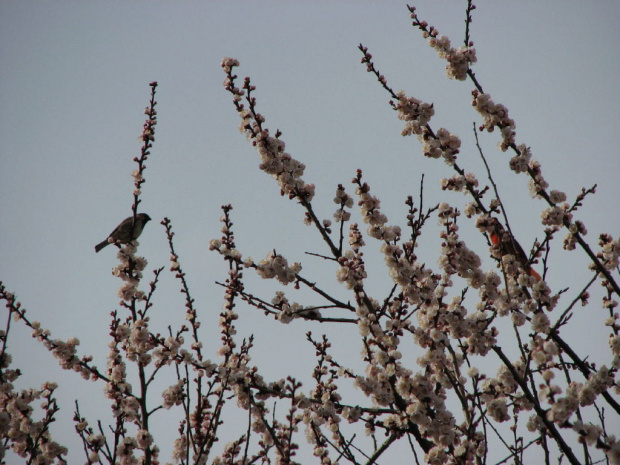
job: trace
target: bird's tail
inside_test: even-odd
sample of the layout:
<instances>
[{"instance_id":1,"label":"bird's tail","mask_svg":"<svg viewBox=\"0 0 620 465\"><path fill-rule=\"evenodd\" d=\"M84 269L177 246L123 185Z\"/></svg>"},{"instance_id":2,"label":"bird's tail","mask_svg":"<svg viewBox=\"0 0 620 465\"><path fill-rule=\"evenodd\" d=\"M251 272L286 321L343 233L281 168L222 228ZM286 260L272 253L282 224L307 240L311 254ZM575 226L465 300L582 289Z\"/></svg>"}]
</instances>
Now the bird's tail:
<instances>
[{"instance_id":1,"label":"bird's tail","mask_svg":"<svg viewBox=\"0 0 620 465\"><path fill-rule=\"evenodd\" d=\"M534 270L531 266L530 267L529 265L527 270L529 275L534 277L538 283L539 282L540 282L542 278L541 277L539 273Z\"/></svg>"},{"instance_id":2,"label":"bird's tail","mask_svg":"<svg viewBox=\"0 0 620 465\"><path fill-rule=\"evenodd\" d=\"M97 253L109 244L108 239L106 239L95 246L95 249L96 253Z\"/></svg>"}]
</instances>

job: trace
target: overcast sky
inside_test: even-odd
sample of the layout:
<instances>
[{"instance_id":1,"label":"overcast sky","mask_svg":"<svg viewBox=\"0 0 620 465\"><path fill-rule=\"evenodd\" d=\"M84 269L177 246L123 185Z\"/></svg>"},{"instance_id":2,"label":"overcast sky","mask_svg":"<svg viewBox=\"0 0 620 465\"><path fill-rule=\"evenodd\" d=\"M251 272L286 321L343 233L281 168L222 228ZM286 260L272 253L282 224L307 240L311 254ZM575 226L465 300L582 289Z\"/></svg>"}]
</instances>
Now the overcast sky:
<instances>
[{"instance_id":1,"label":"overcast sky","mask_svg":"<svg viewBox=\"0 0 620 465\"><path fill-rule=\"evenodd\" d=\"M92 248L131 212L133 157L139 155L139 140L151 81L158 81L156 141L145 174L141 208L153 218L140 240L140 252L149 260L149 270L167 265L168 253L161 218L172 219L178 253L205 323L205 339L217 347L217 316L222 304L222 289L213 283L225 279L226 265L208 249L208 240L219 236L220 205L231 203L240 250L259 259L275 248L293 261L302 261L309 278L333 282L334 271L303 252L327 253L316 232L303 225L300 206L280 197L276 184L257 168L258 156L238 130L238 117L222 82L221 59L226 55L240 59L239 76L252 76L259 108L272 131L282 129L289 153L307 165L305 180L317 184L316 208L321 218L330 218L335 209L332 199L339 182L352 194L351 178L360 167L392 224L406 225L404 199L417 193L423 172L428 206L444 200L462 209L468 198L439 190L439 180L453 173L440 161L423 159L417 139L400 137L402 124L388 105L389 96L360 63L359 42L367 46L392 87L435 105L434 128L445 127L464 140L460 164L485 179L473 144L472 123L481 121L470 105L472 84L445 79L445 65L413 26L403 2L293 2L36 1L0 2L0 278L36 319L57 338L79 337L81 354L94 354L98 365L104 368L110 311L117 307L119 282L109 273L117 261L111 247L96 255ZM479 61L473 68L486 91L508 107L517 125L517 142L529 144L552 187L574 198L581 188L598 184L597 196L589 198L577 216L585 221L592 245L600 232L619 233L620 161L618 148L620 49L620 3L568 1L520 2L495 0L478 3L471 30ZM285 327L241 307L240 337L256 334L255 362L272 378L286 377L299 357L312 357L313 351L303 339L305 331L330 332L330 328L297 323ZM70 421L75 397L85 404L102 389L55 369L53 358L30 339L29 332L15 324L9 347L17 365L27 360L47 366L45 370L25 369L21 386L38 385L48 378L59 382L62 389L58 439L71 445ZM546 205L528 196L526 179L507 170L507 155L497 151L497 133L481 137L520 241L529 245L543 234L538 214ZM463 43L465 2L418 2L418 14L457 44ZM563 253L559 241L553 250L549 284L556 291L568 285L578 289L589 279L581 252ZM172 274L167 274L157 297L153 323L160 330L183 319L182 301ZM439 240L432 226L419 256L436 268ZM339 354L357 356L357 331L340 336ZM488 249L470 223L463 234L487 261ZM379 261L371 288L381 299L389 285ZM597 301L591 313L580 316L585 324L603 321ZM93 419L99 414L96 401L83 407ZM332 283L329 288L346 297L346 290Z\"/></svg>"}]
</instances>

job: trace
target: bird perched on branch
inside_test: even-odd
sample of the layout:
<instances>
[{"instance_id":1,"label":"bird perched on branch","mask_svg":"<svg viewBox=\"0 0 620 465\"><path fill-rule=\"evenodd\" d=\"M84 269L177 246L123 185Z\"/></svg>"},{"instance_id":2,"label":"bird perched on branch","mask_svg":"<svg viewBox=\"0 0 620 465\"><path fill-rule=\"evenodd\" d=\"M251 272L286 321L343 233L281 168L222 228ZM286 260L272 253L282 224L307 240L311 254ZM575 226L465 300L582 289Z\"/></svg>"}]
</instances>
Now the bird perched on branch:
<instances>
[{"instance_id":1,"label":"bird perched on branch","mask_svg":"<svg viewBox=\"0 0 620 465\"><path fill-rule=\"evenodd\" d=\"M146 223L152 219L146 213L140 213L135 216L135 222L133 216L131 216L122 221L109 235L105 240L95 246L95 251L98 252L111 243L115 243L126 244L138 238L141 234Z\"/></svg>"},{"instance_id":2,"label":"bird perched on branch","mask_svg":"<svg viewBox=\"0 0 620 465\"><path fill-rule=\"evenodd\" d=\"M521 266L523 270L536 279L536 281L540 281L541 277L531 266L527 256L523 249L514 237L507 231L503 227L499 221L495 218L491 218L491 221L493 229L490 235L491 242L495 245L498 245L502 257L505 255L513 255Z\"/></svg>"}]
</instances>

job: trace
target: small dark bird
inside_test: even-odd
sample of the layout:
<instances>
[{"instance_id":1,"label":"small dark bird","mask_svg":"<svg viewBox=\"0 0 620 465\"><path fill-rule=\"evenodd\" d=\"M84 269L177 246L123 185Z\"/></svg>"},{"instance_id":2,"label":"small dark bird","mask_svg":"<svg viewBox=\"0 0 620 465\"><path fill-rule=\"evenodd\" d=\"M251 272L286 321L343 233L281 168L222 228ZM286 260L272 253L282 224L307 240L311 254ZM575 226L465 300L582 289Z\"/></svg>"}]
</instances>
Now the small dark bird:
<instances>
[{"instance_id":1,"label":"small dark bird","mask_svg":"<svg viewBox=\"0 0 620 465\"><path fill-rule=\"evenodd\" d=\"M138 213L135 218L135 223L133 215L122 221L110 234L105 240L95 246L95 251L98 252L111 243L110 239L114 242L124 244L128 243L138 238L141 234L146 223L152 219L146 213Z\"/></svg>"},{"instance_id":2,"label":"small dark bird","mask_svg":"<svg viewBox=\"0 0 620 465\"><path fill-rule=\"evenodd\" d=\"M507 231L503 227L496 218L492 218L492 222L494 229L490 234L491 242L495 245L499 245L501 255L514 255L525 272L534 277L537 281L541 281L541 276L531 266L527 256L520 245L512 235Z\"/></svg>"}]
</instances>

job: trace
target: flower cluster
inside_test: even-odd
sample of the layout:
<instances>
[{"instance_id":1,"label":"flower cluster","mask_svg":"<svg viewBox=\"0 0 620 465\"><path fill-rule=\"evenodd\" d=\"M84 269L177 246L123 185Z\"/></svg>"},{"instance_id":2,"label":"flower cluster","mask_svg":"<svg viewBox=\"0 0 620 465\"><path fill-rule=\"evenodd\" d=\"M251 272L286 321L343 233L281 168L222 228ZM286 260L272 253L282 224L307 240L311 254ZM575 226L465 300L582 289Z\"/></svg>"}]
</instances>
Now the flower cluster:
<instances>
[{"instance_id":1,"label":"flower cluster","mask_svg":"<svg viewBox=\"0 0 620 465\"><path fill-rule=\"evenodd\" d=\"M301 264L296 262L289 266L288 262L285 257L272 251L262 260L256 265L256 272L264 279L271 279L276 278L281 283L285 285L294 282L296 278L296 276L302 269Z\"/></svg>"},{"instance_id":2,"label":"flower cluster","mask_svg":"<svg viewBox=\"0 0 620 465\"><path fill-rule=\"evenodd\" d=\"M415 255L407 255L399 246L385 243L381 247L381 251L384 255L384 260L389 271L389 274L394 283L400 286L404 296L410 304L417 305L426 302L430 302L434 301L434 292L437 285L436 278L433 274L432 270L416 259Z\"/></svg>"},{"instance_id":3,"label":"flower cluster","mask_svg":"<svg viewBox=\"0 0 620 465\"><path fill-rule=\"evenodd\" d=\"M357 184L356 193L359 198L358 203L363 221L368 225L368 234L373 238L389 242L399 240L401 234L401 230L399 226L386 226L387 220L387 216L380 211L380 201L377 197L370 194L370 188L368 184L362 181L362 175L361 170L358 170L357 177L353 179L353 183Z\"/></svg>"},{"instance_id":4,"label":"flower cluster","mask_svg":"<svg viewBox=\"0 0 620 465\"><path fill-rule=\"evenodd\" d=\"M140 407L138 399L132 395L132 386L127 380L127 366L117 346L111 342L108 357L108 363L107 370L108 380L104 389L104 393L108 399L112 400L112 411L115 416L124 418L130 421L136 421L140 416Z\"/></svg>"},{"instance_id":5,"label":"flower cluster","mask_svg":"<svg viewBox=\"0 0 620 465\"><path fill-rule=\"evenodd\" d=\"M557 190L552 190L549 194L549 201L554 204L565 202L567 197L565 193Z\"/></svg>"},{"instance_id":6,"label":"flower cluster","mask_svg":"<svg viewBox=\"0 0 620 465\"><path fill-rule=\"evenodd\" d=\"M438 159L442 156L446 164L451 166L454 164L461 145L461 140L455 134L451 133L445 128L440 128L435 135L428 125L432 116L434 115L434 108L432 104L425 103L418 99L413 97L408 97L402 90L396 93L398 99L397 103L393 105L395 110L397 110L399 119L405 121L405 125L400 135L407 136L416 134L422 145L423 152L426 157Z\"/></svg>"},{"instance_id":7,"label":"flower cluster","mask_svg":"<svg viewBox=\"0 0 620 465\"><path fill-rule=\"evenodd\" d=\"M608 234L602 234L599 238L599 245L602 249L598 255L602 260L605 267L609 270L615 269L619 266L620 260L620 237L614 240L612 236Z\"/></svg>"},{"instance_id":8,"label":"flower cluster","mask_svg":"<svg viewBox=\"0 0 620 465\"><path fill-rule=\"evenodd\" d=\"M425 132L425 128L434 114L434 108L432 104L425 103L420 100L413 97L409 97L401 90L396 93L398 100L394 107L397 111L399 120L405 121L405 125L401 133L404 136L415 134L420 135Z\"/></svg>"},{"instance_id":9,"label":"flower cluster","mask_svg":"<svg viewBox=\"0 0 620 465\"><path fill-rule=\"evenodd\" d=\"M535 160L530 160L528 167L528 173L530 174L530 178L528 182L528 186L530 194L533 198L540 198L546 191L549 185L545 178L543 177L541 164Z\"/></svg>"},{"instance_id":10,"label":"flower cluster","mask_svg":"<svg viewBox=\"0 0 620 465\"><path fill-rule=\"evenodd\" d=\"M66 341L59 339L50 339L51 334L49 330L41 328L41 324L37 321L29 323L33 331L32 337L42 342L44 346L51 352L58 361L60 366L64 369L74 371L81 374L84 379L96 379L98 375L96 368L90 367L89 364L93 359L89 356L85 356L81 358L77 358L77 347L80 343L79 339L74 337L70 338ZM23 315L16 313L16 318L24 319Z\"/></svg>"},{"instance_id":11,"label":"flower cluster","mask_svg":"<svg viewBox=\"0 0 620 465\"><path fill-rule=\"evenodd\" d=\"M568 208L568 204L565 204L561 206L554 206L546 209L541 212L542 224L549 226L559 227L563 226L564 222L566 221L570 222L572 218L571 214L567 212Z\"/></svg>"},{"instance_id":12,"label":"flower cluster","mask_svg":"<svg viewBox=\"0 0 620 465\"><path fill-rule=\"evenodd\" d=\"M119 289L118 295L124 303L128 303L134 300L139 300L144 298L144 293L137 288L142 277L142 271L147 267L147 260L143 257L135 256L137 250L138 242L134 241L125 245L118 251L117 256L119 260L119 264L113 269L112 274L121 279L123 283Z\"/></svg>"},{"instance_id":13,"label":"flower cluster","mask_svg":"<svg viewBox=\"0 0 620 465\"><path fill-rule=\"evenodd\" d=\"M496 127L500 129L502 138L500 145L500 150L505 151L510 147L515 145L516 126L514 120L508 116L508 110L504 105L495 103L491 98L489 94L475 90L472 92L473 98L472 105L483 117L483 124L480 129L485 129L489 132L493 132Z\"/></svg>"},{"instance_id":14,"label":"flower cluster","mask_svg":"<svg viewBox=\"0 0 620 465\"><path fill-rule=\"evenodd\" d=\"M531 289L532 297L540 306L545 307L549 312L557 305L559 298L558 294L552 296L552 292L546 282L541 280L534 283ZM527 276L527 283L520 282L521 285L531 285L531 276L528 276L525 272L519 276Z\"/></svg>"},{"instance_id":15,"label":"flower cluster","mask_svg":"<svg viewBox=\"0 0 620 465\"><path fill-rule=\"evenodd\" d=\"M466 246L464 242L460 240L458 233L458 226L453 220L457 217L459 213L446 204L439 204L440 218L440 224L446 226L446 231L441 233L442 243L441 254L439 263L446 273L451 274L456 274L468 280L468 285L476 289L481 287L485 280L484 272L480 269L481 261L478 255Z\"/></svg>"},{"instance_id":16,"label":"flower cluster","mask_svg":"<svg viewBox=\"0 0 620 465\"><path fill-rule=\"evenodd\" d=\"M249 77L244 80L243 90L235 86L236 76L232 74L235 67L239 66L238 60L226 57L221 61L221 66L226 74L226 78L224 82L224 87L233 94L233 101L241 118L240 129L252 143L258 152L261 160L260 169L271 175L278 183L281 194L289 197L302 199L307 202L311 201L314 196L315 184L306 184L302 178L305 168L304 164L296 160L288 153L284 151L285 143L278 137L281 133L277 132L275 137L270 136L268 129L263 128L265 117L256 111L256 100L250 96L255 87L250 84ZM246 93L249 107L247 108L241 103Z\"/></svg>"},{"instance_id":17,"label":"flower cluster","mask_svg":"<svg viewBox=\"0 0 620 465\"><path fill-rule=\"evenodd\" d=\"M227 244L219 239L212 239L209 243L209 250L213 250L219 252L223 257L227 257L236 260L241 259L242 256L238 249L230 248Z\"/></svg>"},{"instance_id":18,"label":"flower cluster","mask_svg":"<svg viewBox=\"0 0 620 465\"><path fill-rule=\"evenodd\" d=\"M469 189L473 189L478 188L479 182L474 174L469 172L462 175L456 175L449 178L442 178L441 185L442 190L445 190L457 192L465 192ZM469 219L478 211L475 202L471 202L475 204L469 207L472 211L467 215Z\"/></svg>"},{"instance_id":19,"label":"flower cluster","mask_svg":"<svg viewBox=\"0 0 620 465\"><path fill-rule=\"evenodd\" d=\"M105 443L105 437L100 434L94 435L96 434L91 434L84 439L88 449L94 449L88 456L89 460L94 463L101 461L99 454L97 451L101 449Z\"/></svg>"},{"instance_id":20,"label":"flower cluster","mask_svg":"<svg viewBox=\"0 0 620 465\"><path fill-rule=\"evenodd\" d=\"M364 263L361 254L357 254L350 250L347 250L338 260L340 267L336 274L336 279L340 282L344 283L348 289L354 289L359 288L363 285L363 281L367 276Z\"/></svg>"},{"instance_id":21,"label":"flower cluster","mask_svg":"<svg viewBox=\"0 0 620 465\"><path fill-rule=\"evenodd\" d=\"M351 213L345 210L345 208L352 208L354 202L353 198L346 193L343 185L339 184L337 188L336 195L333 201L341 207L333 214L334 219L338 222L345 222L350 219Z\"/></svg>"},{"instance_id":22,"label":"flower cluster","mask_svg":"<svg viewBox=\"0 0 620 465\"><path fill-rule=\"evenodd\" d=\"M128 360L133 361L138 361L143 366L148 365L151 361L152 357L151 352L155 346L155 341L151 336L148 327L148 319L138 319L130 323L117 326L115 332L115 337L116 341L124 351Z\"/></svg>"},{"instance_id":23,"label":"flower cluster","mask_svg":"<svg viewBox=\"0 0 620 465\"><path fill-rule=\"evenodd\" d=\"M518 153L510 159L509 165L511 169L516 173L523 173L528 171L529 163L531 159L531 149L524 144L520 144L518 147Z\"/></svg>"},{"instance_id":24,"label":"flower cluster","mask_svg":"<svg viewBox=\"0 0 620 465\"><path fill-rule=\"evenodd\" d=\"M286 195L290 198L300 197L308 201L313 200L315 187L314 184L306 184L302 178L305 168L304 164L296 160L288 153L284 151L285 145L283 141L279 139L264 135L258 136L250 133L249 137L256 140L255 145L260 157L261 161L259 168L269 174L276 179L281 190L281 195Z\"/></svg>"},{"instance_id":25,"label":"flower cluster","mask_svg":"<svg viewBox=\"0 0 620 465\"><path fill-rule=\"evenodd\" d=\"M179 357L188 363L194 362L193 358L190 352L182 348L185 339L181 336L174 337L170 336L157 342L157 347L152 352L152 356L156 365L158 366L167 365L171 363Z\"/></svg>"},{"instance_id":26,"label":"flower cluster","mask_svg":"<svg viewBox=\"0 0 620 465\"><path fill-rule=\"evenodd\" d=\"M476 54L476 50L472 46L453 48L449 38L443 35L438 37L435 35L428 39L428 44L437 51L440 58L447 60L446 73L449 79L465 80L471 65L477 61Z\"/></svg>"},{"instance_id":27,"label":"flower cluster","mask_svg":"<svg viewBox=\"0 0 620 465\"><path fill-rule=\"evenodd\" d=\"M430 138L423 141L423 152L427 157L436 158L443 157L446 164L452 166L455 161L461 145L460 139L454 134L443 128L440 128L437 132L436 139Z\"/></svg>"},{"instance_id":28,"label":"flower cluster","mask_svg":"<svg viewBox=\"0 0 620 465\"><path fill-rule=\"evenodd\" d=\"M287 324L294 320L296 318L317 318L321 316L320 312L315 309L305 309L303 306L296 302L290 302L283 292L278 291L270 302L274 307L279 310L275 318L282 323Z\"/></svg>"},{"instance_id":29,"label":"flower cluster","mask_svg":"<svg viewBox=\"0 0 620 465\"><path fill-rule=\"evenodd\" d=\"M132 437L128 436L122 439L119 443L116 449L116 453L119 465L133 465L139 462L134 454L134 450L138 448L138 444L136 439Z\"/></svg>"},{"instance_id":30,"label":"flower cluster","mask_svg":"<svg viewBox=\"0 0 620 465\"><path fill-rule=\"evenodd\" d=\"M547 414L547 418L557 423L566 424L581 406L582 407L593 405L597 397L613 385L613 380L607 367L603 366L598 370L592 374L585 383L580 383L575 381L571 382L563 393L561 387L548 382L553 379L553 375L548 369L546 379L548 380L545 386L540 390L540 398L551 405ZM600 430L598 434L603 433Z\"/></svg>"},{"instance_id":31,"label":"flower cluster","mask_svg":"<svg viewBox=\"0 0 620 465\"><path fill-rule=\"evenodd\" d=\"M63 456L67 454L67 449L53 440L49 428L50 424L54 422L58 407L53 395L58 386L54 383L47 382L42 385L40 389L27 389L16 391L12 383L19 375L19 370L7 370L11 359L9 354L3 351L0 357L0 435L3 439L0 448L0 460L4 464L5 446L9 445L14 453L30 462L45 465L59 463L66 463ZM34 410L33 403L39 401L44 413L43 419L37 420L33 418ZM2 337L6 336L3 331Z\"/></svg>"},{"instance_id":32,"label":"flower cluster","mask_svg":"<svg viewBox=\"0 0 620 465\"><path fill-rule=\"evenodd\" d=\"M433 26L429 26L427 22L418 18L415 6L408 6L413 25L418 27L422 32L424 38L428 39L428 44L437 51L439 57L448 61L448 65L446 65L446 73L449 79L465 80L471 65L477 61L476 52L471 41L467 40L467 46L460 47L456 49L452 47L449 38L445 36L439 36L439 31ZM476 7L470 2L468 5L468 14L466 22L468 24L472 22L471 11Z\"/></svg>"},{"instance_id":33,"label":"flower cluster","mask_svg":"<svg viewBox=\"0 0 620 465\"><path fill-rule=\"evenodd\" d=\"M166 409L169 409L173 407L182 403L185 398L185 394L184 390L185 384L185 380L181 379L175 384L166 389L162 394L163 402L162 406Z\"/></svg>"}]
</instances>

